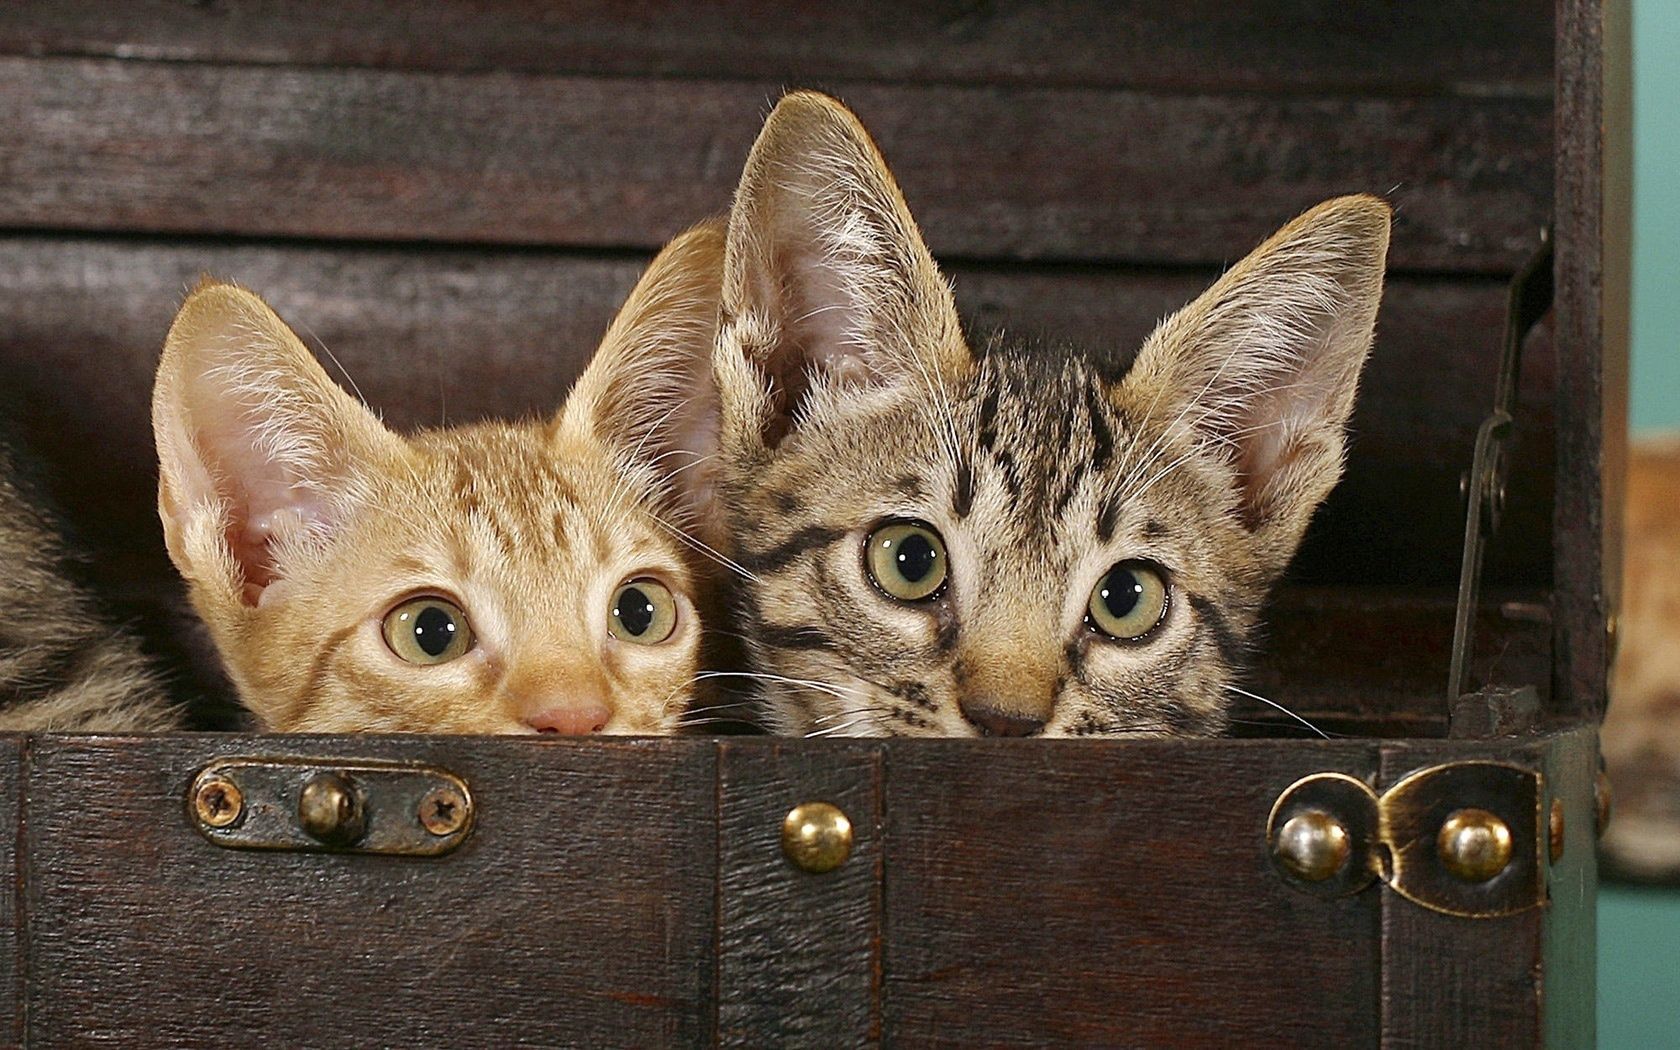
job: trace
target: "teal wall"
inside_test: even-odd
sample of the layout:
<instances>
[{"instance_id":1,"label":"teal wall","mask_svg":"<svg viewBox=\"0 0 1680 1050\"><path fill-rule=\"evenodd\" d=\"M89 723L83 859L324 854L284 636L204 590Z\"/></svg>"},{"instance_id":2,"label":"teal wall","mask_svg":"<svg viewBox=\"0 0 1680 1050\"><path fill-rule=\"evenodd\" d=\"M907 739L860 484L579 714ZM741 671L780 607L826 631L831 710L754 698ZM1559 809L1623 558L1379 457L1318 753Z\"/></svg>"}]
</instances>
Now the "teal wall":
<instances>
[{"instance_id":1,"label":"teal wall","mask_svg":"<svg viewBox=\"0 0 1680 1050\"><path fill-rule=\"evenodd\" d=\"M1680 0L1633 0L1634 141L1633 182L1632 362L1630 387L1632 423L1635 428L1680 427Z\"/></svg>"},{"instance_id":2,"label":"teal wall","mask_svg":"<svg viewBox=\"0 0 1680 1050\"><path fill-rule=\"evenodd\" d=\"M1680 427L1680 0L1633 0L1633 56L1634 106L1631 421L1636 430ZM1607 1050L1642 1048L1680 1048L1680 893L1608 888L1601 893L1599 913L1599 1045Z\"/></svg>"}]
</instances>

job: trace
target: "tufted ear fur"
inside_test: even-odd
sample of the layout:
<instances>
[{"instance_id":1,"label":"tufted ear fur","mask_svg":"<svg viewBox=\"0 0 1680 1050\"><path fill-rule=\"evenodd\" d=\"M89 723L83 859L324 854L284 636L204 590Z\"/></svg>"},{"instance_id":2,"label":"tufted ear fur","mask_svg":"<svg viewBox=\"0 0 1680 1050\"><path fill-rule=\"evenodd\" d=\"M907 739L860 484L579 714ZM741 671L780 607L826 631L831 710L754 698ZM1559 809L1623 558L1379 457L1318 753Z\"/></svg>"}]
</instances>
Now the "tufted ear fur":
<instances>
[{"instance_id":1,"label":"tufted ear fur","mask_svg":"<svg viewBox=\"0 0 1680 1050\"><path fill-rule=\"evenodd\" d=\"M388 464L403 457L406 447L370 411L334 384L291 330L256 295L227 283L204 281L187 297L168 334L154 390L153 425L160 463L159 510L170 555L185 578L220 603L254 605L283 575L290 550L325 542L357 498L357 488L373 463Z\"/></svg>"},{"instance_id":2,"label":"tufted ear fur","mask_svg":"<svg viewBox=\"0 0 1680 1050\"><path fill-rule=\"evenodd\" d=\"M778 102L750 153L730 216L722 285L724 325L715 362L731 431L771 446L809 418L824 393L845 388L932 382L968 369L970 360L948 285L940 274L881 155L855 116L835 99L811 92L794 92Z\"/></svg>"},{"instance_id":3,"label":"tufted ear fur","mask_svg":"<svg viewBox=\"0 0 1680 1050\"><path fill-rule=\"evenodd\" d=\"M1371 345L1381 295L1391 212L1382 200L1361 194L1327 201L1292 221L1151 334L1116 394L1124 405L1183 434L1229 467L1235 478L1237 507L1267 563L1278 572L1294 551L1314 510L1340 478L1345 444L1344 431L1355 401L1358 379Z\"/></svg>"},{"instance_id":4,"label":"tufted ear fur","mask_svg":"<svg viewBox=\"0 0 1680 1050\"><path fill-rule=\"evenodd\" d=\"M630 470L654 471L656 496L667 510L687 519L710 501L715 471L713 455L717 445L718 408L710 361L717 327L725 229L719 219L692 228L671 241L650 264L615 319L556 421L559 431L574 438L592 435L612 447Z\"/></svg>"}]
</instances>

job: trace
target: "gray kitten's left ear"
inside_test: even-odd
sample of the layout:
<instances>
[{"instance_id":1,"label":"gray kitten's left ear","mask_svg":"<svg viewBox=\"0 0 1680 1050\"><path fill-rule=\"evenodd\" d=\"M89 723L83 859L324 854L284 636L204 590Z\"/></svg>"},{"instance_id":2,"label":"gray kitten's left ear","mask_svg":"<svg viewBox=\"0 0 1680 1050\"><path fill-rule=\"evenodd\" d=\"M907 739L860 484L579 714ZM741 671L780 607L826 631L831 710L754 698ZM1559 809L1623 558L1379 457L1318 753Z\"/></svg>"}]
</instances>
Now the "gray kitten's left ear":
<instances>
[{"instance_id":1,"label":"gray kitten's left ear","mask_svg":"<svg viewBox=\"0 0 1680 1050\"><path fill-rule=\"evenodd\" d=\"M1370 349L1381 293L1392 212L1382 200L1361 194L1327 201L1292 221L1219 279L1209 290L1165 322L1150 336L1116 394L1123 406L1177 432L1227 464L1234 473L1239 512L1255 538L1261 558L1278 572L1292 555L1313 512L1341 476L1345 443L1344 430L1354 404L1359 376Z\"/></svg>"},{"instance_id":2,"label":"gray kitten's left ear","mask_svg":"<svg viewBox=\"0 0 1680 1050\"><path fill-rule=\"evenodd\" d=\"M698 225L673 239L651 262L615 318L556 421L558 431L593 435L612 446L628 468L657 471L661 498L685 518L701 510L712 498L712 454L717 447L718 403L710 364L718 316L724 245L723 221L715 220Z\"/></svg>"}]
</instances>

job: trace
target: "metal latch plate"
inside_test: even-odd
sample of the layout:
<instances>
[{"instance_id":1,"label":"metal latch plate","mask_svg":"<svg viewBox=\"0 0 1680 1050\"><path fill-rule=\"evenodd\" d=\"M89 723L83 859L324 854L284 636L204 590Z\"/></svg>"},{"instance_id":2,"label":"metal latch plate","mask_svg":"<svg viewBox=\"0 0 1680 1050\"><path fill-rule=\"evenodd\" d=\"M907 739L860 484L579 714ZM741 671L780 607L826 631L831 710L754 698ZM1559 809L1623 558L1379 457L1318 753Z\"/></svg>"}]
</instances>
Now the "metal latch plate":
<instances>
[{"instance_id":1,"label":"metal latch plate","mask_svg":"<svg viewBox=\"0 0 1680 1050\"><path fill-rule=\"evenodd\" d=\"M1550 837L1541 835L1545 782L1537 771L1502 763L1471 761L1430 767L1411 774L1380 795L1364 782L1341 773L1318 773L1299 780L1280 795L1268 819L1267 838L1274 866L1293 886L1318 896L1344 896L1381 879L1405 898L1432 910L1464 917L1497 917L1536 907L1545 900L1544 873Z\"/></svg>"},{"instance_id":2,"label":"metal latch plate","mask_svg":"<svg viewBox=\"0 0 1680 1050\"><path fill-rule=\"evenodd\" d=\"M187 793L187 818L208 841L229 849L319 851L435 857L457 849L471 833L475 816L472 798L465 781L451 772L427 765L365 761L335 762L287 758L239 758L216 761L197 773Z\"/></svg>"}]
</instances>

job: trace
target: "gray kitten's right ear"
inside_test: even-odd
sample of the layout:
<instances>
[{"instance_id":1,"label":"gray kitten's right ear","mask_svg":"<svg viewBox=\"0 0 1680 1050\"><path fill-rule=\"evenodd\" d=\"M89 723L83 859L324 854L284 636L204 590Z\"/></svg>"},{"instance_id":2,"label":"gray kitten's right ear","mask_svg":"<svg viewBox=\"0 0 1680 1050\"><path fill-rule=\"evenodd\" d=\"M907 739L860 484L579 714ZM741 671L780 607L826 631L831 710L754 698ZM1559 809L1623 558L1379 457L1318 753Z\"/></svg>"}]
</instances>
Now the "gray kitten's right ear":
<instances>
[{"instance_id":1,"label":"gray kitten's right ear","mask_svg":"<svg viewBox=\"0 0 1680 1050\"><path fill-rule=\"evenodd\" d=\"M363 471L405 456L406 446L365 407L334 384L295 335L259 297L234 285L205 281L192 291L176 316L166 340L153 395L153 426L160 466L159 509L169 553L182 575L219 603L254 605L281 576L287 548L325 540L354 498Z\"/></svg>"},{"instance_id":2,"label":"gray kitten's right ear","mask_svg":"<svg viewBox=\"0 0 1680 1050\"><path fill-rule=\"evenodd\" d=\"M726 431L740 431L772 445L797 423L814 392L849 385L924 384L965 371L971 364L949 288L939 272L882 157L857 118L835 99L809 91L786 95L773 110L750 153L729 220L722 290L724 324L715 365L723 397Z\"/></svg>"}]
</instances>

